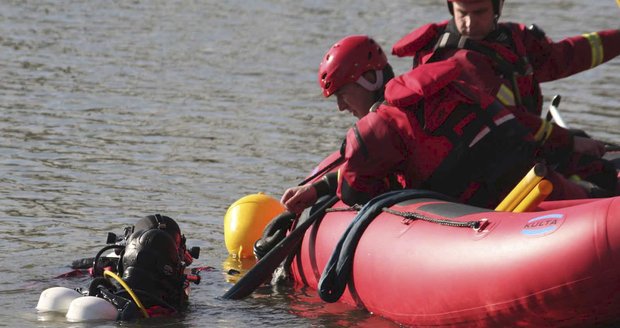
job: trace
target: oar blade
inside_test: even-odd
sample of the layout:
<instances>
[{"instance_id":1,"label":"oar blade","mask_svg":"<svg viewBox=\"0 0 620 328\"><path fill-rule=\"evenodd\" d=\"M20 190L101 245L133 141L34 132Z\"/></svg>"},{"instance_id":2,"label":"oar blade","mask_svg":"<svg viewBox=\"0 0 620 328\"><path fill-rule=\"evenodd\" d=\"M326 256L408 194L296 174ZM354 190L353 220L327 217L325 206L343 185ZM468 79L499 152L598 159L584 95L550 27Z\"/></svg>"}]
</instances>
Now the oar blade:
<instances>
[{"instance_id":1,"label":"oar blade","mask_svg":"<svg viewBox=\"0 0 620 328\"><path fill-rule=\"evenodd\" d=\"M231 299L235 300L242 299L250 295L256 289L268 280L274 271L290 253L296 244L300 241L308 227L312 224L309 217L304 223L296 228L285 238L281 241L260 260L240 279L222 296L225 299Z\"/></svg>"}]
</instances>

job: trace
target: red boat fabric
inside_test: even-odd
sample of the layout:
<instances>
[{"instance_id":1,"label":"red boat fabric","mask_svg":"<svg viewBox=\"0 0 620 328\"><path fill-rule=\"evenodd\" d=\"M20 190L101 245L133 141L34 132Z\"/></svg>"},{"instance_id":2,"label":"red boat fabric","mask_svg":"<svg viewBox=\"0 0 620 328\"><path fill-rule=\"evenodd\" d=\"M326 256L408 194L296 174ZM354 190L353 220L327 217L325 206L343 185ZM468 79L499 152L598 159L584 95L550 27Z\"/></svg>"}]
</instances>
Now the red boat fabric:
<instances>
[{"instance_id":1,"label":"red boat fabric","mask_svg":"<svg viewBox=\"0 0 620 328\"><path fill-rule=\"evenodd\" d=\"M488 225L479 231L468 228L454 228L424 221L413 221L388 213L381 214L369 225L360 240L354 255L352 274L347 290L340 301L363 307L373 313L406 325L425 326L517 326L526 325L549 326L586 326L620 321L620 197L588 201L576 201L575 207L564 201L565 206L545 211L526 213L495 212L464 205L429 199L411 201L391 207L396 210L412 212L438 219L450 218L457 221L488 220ZM357 213L351 211L329 213L306 234L299 253L290 266L296 282L316 289L322 272L342 234ZM341 202L334 208L345 207Z\"/></svg>"}]
</instances>

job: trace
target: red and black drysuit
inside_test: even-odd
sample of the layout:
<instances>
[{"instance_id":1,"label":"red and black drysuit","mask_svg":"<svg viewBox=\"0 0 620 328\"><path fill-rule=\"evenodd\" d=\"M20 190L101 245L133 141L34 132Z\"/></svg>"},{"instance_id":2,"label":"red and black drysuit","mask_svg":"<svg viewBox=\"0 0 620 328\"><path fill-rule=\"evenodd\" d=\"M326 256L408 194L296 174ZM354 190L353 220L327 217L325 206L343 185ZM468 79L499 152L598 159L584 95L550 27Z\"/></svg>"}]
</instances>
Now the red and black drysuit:
<instances>
[{"instance_id":1,"label":"red and black drysuit","mask_svg":"<svg viewBox=\"0 0 620 328\"><path fill-rule=\"evenodd\" d=\"M387 103L358 121L347 133L344 163L339 170L337 194L347 204L361 204L392 188L390 176L402 176L402 187L427 189L443 193L470 204L488 207L495 207L535 163L535 144L529 131L517 120L513 114L492 97L458 79L463 70L455 58L444 61L420 66L388 83L385 94Z\"/></svg>"},{"instance_id":2,"label":"red and black drysuit","mask_svg":"<svg viewBox=\"0 0 620 328\"><path fill-rule=\"evenodd\" d=\"M478 73L477 86L495 97L515 114L523 124L527 126L540 144L543 154L549 163L557 166L557 170L567 176L575 175L592 182L607 190L613 191L616 187L616 172L612 164L599 158L573 152L573 137L569 131L540 118L542 107L542 95L539 83L560 79L594 67L611 59L620 54L620 30L607 30L568 38L556 43L547 38L543 32L534 25L527 27L521 24L509 23L499 23L497 29L483 40L475 41L460 35L453 20L435 24L428 24L414 30L395 44L392 53L400 57L413 56L413 66L444 60L462 51L476 52L485 56L493 68L492 73ZM477 70L475 64L472 69Z\"/></svg>"}]
</instances>

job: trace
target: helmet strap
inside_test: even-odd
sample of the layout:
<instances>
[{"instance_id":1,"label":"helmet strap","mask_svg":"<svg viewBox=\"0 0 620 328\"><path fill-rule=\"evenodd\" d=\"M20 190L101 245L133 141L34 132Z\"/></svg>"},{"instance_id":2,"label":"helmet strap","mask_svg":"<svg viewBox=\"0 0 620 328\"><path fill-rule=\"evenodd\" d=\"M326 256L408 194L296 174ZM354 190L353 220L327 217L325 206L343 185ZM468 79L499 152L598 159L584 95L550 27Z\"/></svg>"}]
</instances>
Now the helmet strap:
<instances>
[{"instance_id":1,"label":"helmet strap","mask_svg":"<svg viewBox=\"0 0 620 328\"><path fill-rule=\"evenodd\" d=\"M376 91L383 87L383 74L382 70L375 70L376 81L373 83L369 82L362 74L357 80L356 83L363 87L365 89L369 91Z\"/></svg>"}]
</instances>

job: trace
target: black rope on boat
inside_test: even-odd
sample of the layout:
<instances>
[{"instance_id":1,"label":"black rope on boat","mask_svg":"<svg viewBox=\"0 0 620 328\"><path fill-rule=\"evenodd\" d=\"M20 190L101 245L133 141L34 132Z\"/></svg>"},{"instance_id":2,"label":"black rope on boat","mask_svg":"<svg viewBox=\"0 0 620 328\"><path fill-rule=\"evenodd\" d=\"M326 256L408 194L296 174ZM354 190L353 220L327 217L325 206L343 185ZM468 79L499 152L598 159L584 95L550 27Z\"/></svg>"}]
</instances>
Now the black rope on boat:
<instances>
[{"instance_id":1,"label":"black rope on boat","mask_svg":"<svg viewBox=\"0 0 620 328\"><path fill-rule=\"evenodd\" d=\"M471 221L463 222L444 219L436 219L416 212L412 212L398 211L386 207L382 208L383 212L389 213L395 215L400 216L408 220L421 220L442 225L454 227L473 228L471 229L478 230L483 222L480 221Z\"/></svg>"}]
</instances>

